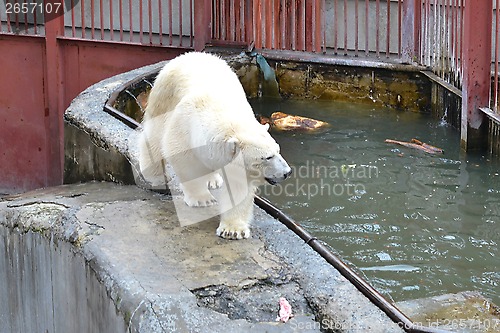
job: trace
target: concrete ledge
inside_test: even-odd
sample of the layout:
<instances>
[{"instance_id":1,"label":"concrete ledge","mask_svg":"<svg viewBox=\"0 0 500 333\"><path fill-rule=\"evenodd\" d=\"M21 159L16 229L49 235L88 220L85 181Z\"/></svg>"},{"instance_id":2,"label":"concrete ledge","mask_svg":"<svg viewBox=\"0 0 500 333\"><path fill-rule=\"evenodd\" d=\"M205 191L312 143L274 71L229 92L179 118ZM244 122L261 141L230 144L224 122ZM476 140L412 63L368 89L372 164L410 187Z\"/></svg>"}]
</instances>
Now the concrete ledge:
<instances>
[{"instance_id":1,"label":"concrete ledge","mask_svg":"<svg viewBox=\"0 0 500 333\"><path fill-rule=\"evenodd\" d=\"M10 301L0 304L1 332L47 331L52 332L189 332L254 332L258 331L291 332L319 331L321 322L325 330L340 332L400 332L399 328L374 306L332 267L280 223L258 209L253 227L254 237L243 241L228 241L215 236L217 218L188 227L179 227L172 201L161 195L132 186L125 186L109 183L90 182L86 184L62 186L4 198L0 205L0 234L4 245L1 260L0 279L9 282L9 288L2 290L2 298ZM283 296L291 302L296 317L287 323L277 323L278 298Z\"/></svg>"}]
</instances>

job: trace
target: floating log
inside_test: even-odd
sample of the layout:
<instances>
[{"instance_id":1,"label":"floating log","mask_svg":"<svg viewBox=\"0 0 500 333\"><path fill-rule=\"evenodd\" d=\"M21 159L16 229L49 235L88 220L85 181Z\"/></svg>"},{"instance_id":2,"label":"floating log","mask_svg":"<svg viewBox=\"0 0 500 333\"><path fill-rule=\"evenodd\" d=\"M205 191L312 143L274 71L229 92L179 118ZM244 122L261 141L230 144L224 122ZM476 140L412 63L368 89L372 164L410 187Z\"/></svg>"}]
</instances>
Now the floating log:
<instances>
[{"instance_id":1,"label":"floating log","mask_svg":"<svg viewBox=\"0 0 500 333\"><path fill-rule=\"evenodd\" d=\"M442 154L444 153L443 149L436 147L420 141L416 139L413 139L409 142L386 139L385 142L388 143L398 144L407 147L412 148L423 151L430 154Z\"/></svg>"},{"instance_id":2,"label":"floating log","mask_svg":"<svg viewBox=\"0 0 500 333\"><path fill-rule=\"evenodd\" d=\"M273 127L279 130L288 131L294 130L305 131L313 131L330 125L327 122L305 117L287 114L282 112L274 112L269 118L262 116L257 116L257 118L261 124L269 124Z\"/></svg>"}]
</instances>

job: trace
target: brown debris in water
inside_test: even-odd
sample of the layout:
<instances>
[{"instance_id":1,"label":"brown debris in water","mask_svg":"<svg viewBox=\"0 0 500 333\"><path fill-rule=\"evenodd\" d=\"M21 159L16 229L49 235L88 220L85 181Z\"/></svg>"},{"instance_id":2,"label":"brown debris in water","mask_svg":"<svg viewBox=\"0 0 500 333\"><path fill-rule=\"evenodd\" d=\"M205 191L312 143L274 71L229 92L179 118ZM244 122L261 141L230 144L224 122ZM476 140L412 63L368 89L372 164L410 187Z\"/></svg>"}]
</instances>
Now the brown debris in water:
<instances>
[{"instance_id":1,"label":"brown debris in water","mask_svg":"<svg viewBox=\"0 0 500 333\"><path fill-rule=\"evenodd\" d=\"M330 125L327 122L305 117L287 114L282 112L274 112L270 118L258 115L257 118L261 124L269 124L273 127L279 130L288 131L294 130L305 131L313 131Z\"/></svg>"},{"instance_id":2,"label":"brown debris in water","mask_svg":"<svg viewBox=\"0 0 500 333\"><path fill-rule=\"evenodd\" d=\"M388 143L398 144L407 147L412 148L423 151L430 154L443 154L444 150L440 148L436 147L420 141L420 140L414 138L409 141L410 142L387 139L386 138L385 142Z\"/></svg>"}]
</instances>

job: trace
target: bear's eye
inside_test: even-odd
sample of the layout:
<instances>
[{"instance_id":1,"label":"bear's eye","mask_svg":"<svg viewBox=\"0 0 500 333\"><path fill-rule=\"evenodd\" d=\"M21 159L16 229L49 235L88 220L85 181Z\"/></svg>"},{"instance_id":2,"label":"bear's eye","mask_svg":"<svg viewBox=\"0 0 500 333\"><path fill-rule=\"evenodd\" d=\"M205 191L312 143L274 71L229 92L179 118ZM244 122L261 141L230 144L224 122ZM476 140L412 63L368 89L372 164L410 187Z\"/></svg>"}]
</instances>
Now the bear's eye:
<instances>
[{"instance_id":1,"label":"bear's eye","mask_svg":"<svg viewBox=\"0 0 500 333\"><path fill-rule=\"evenodd\" d=\"M264 158L267 160L268 160L272 159L274 156L270 156L268 157Z\"/></svg>"}]
</instances>

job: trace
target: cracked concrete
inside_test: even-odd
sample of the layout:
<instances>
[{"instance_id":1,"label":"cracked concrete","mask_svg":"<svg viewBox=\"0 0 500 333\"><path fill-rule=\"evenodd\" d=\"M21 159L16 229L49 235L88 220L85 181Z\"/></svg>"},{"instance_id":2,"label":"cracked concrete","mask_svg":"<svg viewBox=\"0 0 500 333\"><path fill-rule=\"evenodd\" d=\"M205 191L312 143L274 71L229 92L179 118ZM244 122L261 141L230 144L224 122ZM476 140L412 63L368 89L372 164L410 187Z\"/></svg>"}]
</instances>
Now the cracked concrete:
<instances>
[{"instance_id":1,"label":"cracked concrete","mask_svg":"<svg viewBox=\"0 0 500 333\"><path fill-rule=\"evenodd\" d=\"M0 258L0 280L9 281L10 290L0 291L0 298L9 300L0 304L0 332L46 331L51 332L121 332L311 332L320 330L320 320L325 330L340 332L400 332L399 328L361 294L335 270L285 227L258 209L252 229L254 236L247 240L235 241L225 240L216 236L217 218L182 228L176 217L173 203L168 197L132 186L126 186L109 183L92 182L84 184L61 186L3 198L0 202L0 232L4 253ZM286 297L291 303L295 317L286 323L276 322L279 297ZM28 304L39 305L35 312Z\"/></svg>"}]
</instances>

